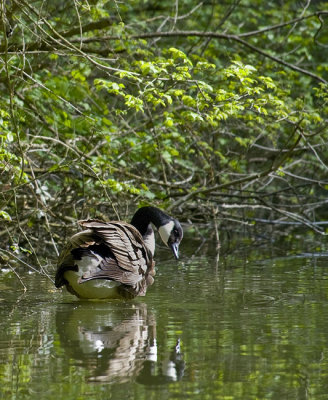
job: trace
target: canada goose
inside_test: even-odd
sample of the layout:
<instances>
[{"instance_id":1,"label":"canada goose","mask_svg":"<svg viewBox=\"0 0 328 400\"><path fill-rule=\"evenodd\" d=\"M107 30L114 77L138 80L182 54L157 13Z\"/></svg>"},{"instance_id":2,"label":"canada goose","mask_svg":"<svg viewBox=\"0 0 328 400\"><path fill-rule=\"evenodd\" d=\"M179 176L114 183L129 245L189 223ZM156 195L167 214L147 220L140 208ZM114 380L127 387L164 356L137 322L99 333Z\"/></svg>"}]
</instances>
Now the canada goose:
<instances>
[{"instance_id":1,"label":"canada goose","mask_svg":"<svg viewBox=\"0 0 328 400\"><path fill-rule=\"evenodd\" d=\"M106 222L98 220L90 220L78 221L85 230L74 235L70 238L68 243L59 257L57 270L55 278L55 286L59 288L64 285L70 293L80 298L99 299L142 296L146 294L147 287L153 283L155 272L153 256L155 249L155 238L152 224L156 227L162 240L172 251L176 259L178 259L178 249L183 236L183 231L179 222L156 207L142 207L137 210L132 219L130 224L118 221Z\"/></svg>"}]
</instances>

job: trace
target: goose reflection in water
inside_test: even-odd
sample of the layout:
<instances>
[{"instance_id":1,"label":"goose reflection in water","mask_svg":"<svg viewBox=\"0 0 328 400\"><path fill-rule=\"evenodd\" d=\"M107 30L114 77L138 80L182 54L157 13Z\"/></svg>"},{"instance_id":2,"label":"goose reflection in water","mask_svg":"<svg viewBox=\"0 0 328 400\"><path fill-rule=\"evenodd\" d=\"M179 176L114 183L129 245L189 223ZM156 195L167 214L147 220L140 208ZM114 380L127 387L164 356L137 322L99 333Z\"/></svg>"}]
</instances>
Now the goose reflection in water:
<instances>
[{"instance_id":1,"label":"goose reflection in water","mask_svg":"<svg viewBox=\"0 0 328 400\"><path fill-rule=\"evenodd\" d=\"M68 356L74 359L88 371L89 375L88 382L125 382L134 378L140 383L147 385L155 385L180 380L183 375L185 366L180 349L180 340L170 349L165 349L166 354L158 356L158 352L156 332L156 319L153 313L149 312L145 303L134 304L128 303L100 303L87 302L76 305L68 304L59 306L56 315L56 325L61 344ZM158 359L164 360L159 364Z\"/></svg>"}]
</instances>

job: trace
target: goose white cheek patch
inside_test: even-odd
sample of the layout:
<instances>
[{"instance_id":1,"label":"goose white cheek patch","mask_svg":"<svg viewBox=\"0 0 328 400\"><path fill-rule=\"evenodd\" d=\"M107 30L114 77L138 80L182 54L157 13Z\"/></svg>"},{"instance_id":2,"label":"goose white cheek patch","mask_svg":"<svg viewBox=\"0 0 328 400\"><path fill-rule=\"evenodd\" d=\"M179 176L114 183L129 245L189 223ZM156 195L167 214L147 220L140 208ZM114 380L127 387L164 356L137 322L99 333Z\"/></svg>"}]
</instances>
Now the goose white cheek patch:
<instances>
[{"instance_id":1,"label":"goose white cheek patch","mask_svg":"<svg viewBox=\"0 0 328 400\"><path fill-rule=\"evenodd\" d=\"M169 221L168 223L160 227L159 227L158 231L160 235L163 242L167 245L168 241L169 238L172 230L174 226L174 221Z\"/></svg>"}]
</instances>

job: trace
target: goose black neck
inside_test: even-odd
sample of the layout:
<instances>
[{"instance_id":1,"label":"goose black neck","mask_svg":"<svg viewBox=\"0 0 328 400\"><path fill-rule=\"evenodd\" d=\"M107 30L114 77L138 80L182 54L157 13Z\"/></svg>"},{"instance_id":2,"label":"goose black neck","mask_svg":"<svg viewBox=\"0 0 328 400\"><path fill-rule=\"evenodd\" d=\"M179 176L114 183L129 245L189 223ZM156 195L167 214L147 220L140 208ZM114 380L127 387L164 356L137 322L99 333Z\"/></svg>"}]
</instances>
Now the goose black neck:
<instances>
[{"instance_id":1,"label":"goose black neck","mask_svg":"<svg viewBox=\"0 0 328 400\"><path fill-rule=\"evenodd\" d=\"M164 225L172 219L161 210L155 207L148 206L146 207L142 207L137 210L132 219L131 223L134 227L138 229L142 236L146 234L149 224L152 223L156 226L157 230L160 226Z\"/></svg>"}]
</instances>

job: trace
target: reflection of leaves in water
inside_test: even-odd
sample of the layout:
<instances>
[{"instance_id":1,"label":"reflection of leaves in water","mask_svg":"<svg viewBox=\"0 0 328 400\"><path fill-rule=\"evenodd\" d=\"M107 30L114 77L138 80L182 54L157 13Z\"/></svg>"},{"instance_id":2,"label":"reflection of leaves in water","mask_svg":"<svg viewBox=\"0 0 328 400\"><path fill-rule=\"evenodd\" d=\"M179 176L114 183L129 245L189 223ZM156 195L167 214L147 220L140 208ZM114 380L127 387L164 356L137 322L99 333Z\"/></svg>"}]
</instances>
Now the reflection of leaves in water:
<instances>
[{"instance_id":1,"label":"reflection of leaves in water","mask_svg":"<svg viewBox=\"0 0 328 400\"><path fill-rule=\"evenodd\" d=\"M63 310L62 307L57 310L56 319L57 330L60 337L61 344L68 356L81 361L90 373L89 381L96 382L126 382L132 377L137 377L138 382L145 384L155 384L175 381L183 377L184 365L180 351L180 340L176 345L171 354L160 358L165 360L159 366L157 362L156 321L154 314L148 311L146 304L142 303L132 305L128 303L103 303L83 302L73 309L71 305Z\"/></svg>"}]
</instances>

